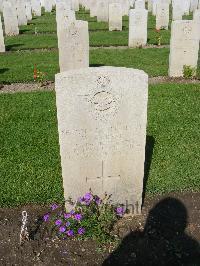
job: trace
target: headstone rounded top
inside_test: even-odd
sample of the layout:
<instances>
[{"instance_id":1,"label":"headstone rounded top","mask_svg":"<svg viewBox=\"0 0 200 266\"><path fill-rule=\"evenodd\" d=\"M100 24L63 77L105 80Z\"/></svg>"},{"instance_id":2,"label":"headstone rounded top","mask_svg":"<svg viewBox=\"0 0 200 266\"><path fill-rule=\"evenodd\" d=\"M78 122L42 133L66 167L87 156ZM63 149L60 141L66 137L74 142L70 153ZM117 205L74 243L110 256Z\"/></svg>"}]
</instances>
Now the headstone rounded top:
<instances>
[{"instance_id":1,"label":"headstone rounded top","mask_svg":"<svg viewBox=\"0 0 200 266\"><path fill-rule=\"evenodd\" d=\"M144 78L144 79L148 79L148 74L143 71L144 70L132 69L134 68L118 67L107 66L104 66L100 67L94 67L77 69L71 70L56 74L56 78L68 77L77 75L81 74L94 73L104 73L108 72L111 73L112 71L116 73L116 71L123 74L126 72L128 73L132 73L134 75L140 76Z\"/></svg>"}]
</instances>

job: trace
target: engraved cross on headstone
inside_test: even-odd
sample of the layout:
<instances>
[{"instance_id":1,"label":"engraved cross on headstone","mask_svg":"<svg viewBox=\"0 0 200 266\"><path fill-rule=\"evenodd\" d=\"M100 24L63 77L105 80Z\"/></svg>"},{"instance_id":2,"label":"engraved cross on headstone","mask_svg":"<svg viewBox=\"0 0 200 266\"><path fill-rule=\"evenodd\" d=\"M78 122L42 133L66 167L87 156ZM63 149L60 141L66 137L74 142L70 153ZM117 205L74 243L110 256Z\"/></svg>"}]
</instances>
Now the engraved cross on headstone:
<instances>
[{"instance_id":1,"label":"engraved cross on headstone","mask_svg":"<svg viewBox=\"0 0 200 266\"><path fill-rule=\"evenodd\" d=\"M111 180L111 179L116 181L120 180L121 175L120 177L120 175L113 176L111 175L105 176L104 171L104 163L102 160L101 174L100 176L94 177L86 177L86 181L87 183L90 182L96 182L100 181L101 183L101 189L102 193L107 192L106 190L106 186L105 185L106 181Z\"/></svg>"}]
</instances>

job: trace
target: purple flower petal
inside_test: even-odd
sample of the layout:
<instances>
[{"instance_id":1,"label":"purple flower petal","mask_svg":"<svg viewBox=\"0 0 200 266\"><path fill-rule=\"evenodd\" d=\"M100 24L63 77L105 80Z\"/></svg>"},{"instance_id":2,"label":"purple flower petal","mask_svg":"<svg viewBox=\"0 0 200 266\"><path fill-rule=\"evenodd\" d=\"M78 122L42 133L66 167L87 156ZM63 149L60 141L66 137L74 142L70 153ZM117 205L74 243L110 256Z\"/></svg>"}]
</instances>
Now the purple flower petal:
<instances>
[{"instance_id":1,"label":"purple flower petal","mask_svg":"<svg viewBox=\"0 0 200 266\"><path fill-rule=\"evenodd\" d=\"M46 214L43 216L43 220L46 222L49 220L50 214L46 213L48 214Z\"/></svg>"},{"instance_id":2,"label":"purple flower petal","mask_svg":"<svg viewBox=\"0 0 200 266\"><path fill-rule=\"evenodd\" d=\"M123 207L117 207L116 210L117 215L122 216L123 216L123 215L125 212Z\"/></svg>"},{"instance_id":3,"label":"purple flower petal","mask_svg":"<svg viewBox=\"0 0 200 266\"><path fill-rule=\"evenodd\" d=\"M59 219L55 221L55 225L60 226L62 223L63 222Z\"/></svg>"},{"instance_id":4,"label":"purple flower petal","mask_svg":"<svg viewBox=\"0 0 200 266\"><path fill-rule=\"evenodd\" d=\"M59 206L55 203L50 206L52 210L52 211L58 208Z\"/></svg>"},{"instance_id":5,"label":"purple flower petal","mask_svg":"<svg viewBox=\"0 0 200 266\"><path fill-rule=\"evenodd\" d=\"M74 216L75 220L80 221L82 219L82 215L80 214L75 214Z\"/></svg>"},{"instance_id":6,"label":"purple flower petal","mask_svg":"<svg viewBox=\"0 0 200 266\"><path fill-rule=\"evenodd\" d=\"M71 214L69 213L64 213L64 218L66 219L71 218Z\"/></svg>"},{"instance_id":7,"label":"purple flower petal","mask_svg":"<svg viewBox=\"0 0 200 266\"><path fill-rule=\"evenodd\" d=\"M85 233L85 229L83 228L79 228L78 230L78 234L81 235Z\"/></svg>"},{"instance_id":8,"label":"purple flower petal","mask_svg":"<svg viewBox=\"0 0 200 266\"><path fill-rule=\"evenodd\" d=\"M62 233L66 231L66 227L65 226L61 226L59 229L59 233L60 232Z\"/></svg>"},{"instance_id":9,"label":"purple flower petal","mask_svg":"<svg viewBox=\"0 0 200 266\"><path fill-rule=\"evenodd\" d=\"M73 230L69 230L65 232L67 233L66 234L69 236L73 236L74 234Z\"/></svg>"},{"instance_id":10,"label":"purple flower petal","mask_svg":"<svg viewBox=\"0 0 200 266\"><path fill-rule=\"evenodd\" d=\"M69 227L70 226L70 222L68 220L65 225L67 226L65 227Z\"/></svg>"}]
</instances>

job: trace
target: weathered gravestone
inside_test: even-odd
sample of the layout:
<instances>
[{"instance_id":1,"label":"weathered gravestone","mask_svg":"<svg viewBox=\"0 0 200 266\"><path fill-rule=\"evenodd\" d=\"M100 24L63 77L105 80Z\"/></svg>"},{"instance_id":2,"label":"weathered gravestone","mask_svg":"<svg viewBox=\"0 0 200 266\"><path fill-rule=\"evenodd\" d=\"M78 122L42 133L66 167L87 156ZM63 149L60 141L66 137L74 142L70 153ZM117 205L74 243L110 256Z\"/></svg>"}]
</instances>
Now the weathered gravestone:
<instances>
[{"instance_id":1,"label":"weathered gravestone","mask_svg":"<svg viewBox=\"0 0 200 266\"><path fill-rule=\"evenodd\" d=\"M125 16L123 15L128 15L129 14L130 6L130 1L128 0L120 0L122 1L117 0L115 0L121 4L122 8L122 15ZM111 3L116 1L111 0L110 0L110 4Z\"/></svg>"},{"instance_id":2,"label":"weathered gravestone","mask_svg":"<svg viewBox=\"0 0 200 266\"><path fill-rule=\"evenodd\" d=\"M193 20L198 24L197 28L198 26L199 39L200 41L200 10L199 9L195 10L195 12L193 14Z\"/></svg>"},{"instance_id":3,"label":"weathered gravestone","mask_svg":"<svg viewBox=\"0 0 200 266\"><path fill-rule=\"evenodd\" d=\"M147 41L147 23L148 11L145 9L131 9L129 15L129 44L128 42L129 47L138 47L146 45Z\"/></svg>"},{"instance_id":4,"label":"weathered gravestone","mask_svg":"<svg viewBox=\"0 0 200 266\"><path fill-rule=\"evenodd\" d=\"M0 50L1 54L3 52L5 52L5 48L4 39L2 26L1 15L0 16Z\"/></svg>"},{"instance_id":5,"label":"weathered gravestone","mask_svg":"<svg viewBox=\"0 0 200 266\"><path fill-rule=\"evenodd\" d=\"M27 25L26 9L25 0L17 0L16 3L17 16L18 20L18 24L19 26L26 25Z\"/></svg>"},{"instance_id":6,"label":"weathered gravestone","mask_svg":"<svg viewBox=\"0 0 200 266\"><path fill-rule=\"evenodd\" d=\"M53 8L52 3L50 0L44 0L43 3L43 7L44 5L45 12L49 12L49 14L52 10L52 6Z\"/></svg>"},{"instance_id":7,"label":"weathered gravestone","mask_svg":"<svg viewBox=\"0 0 200 266\"><path fill-rule=\"evenodd\" d=\"M152 0L152 15L156 16L157 6L157 0Z\"/></svg>"},{"instance_id":8,"label":"weathered gravestone","mask_svg":"<svg viewBox=\"0 0 200 266\"><path fill-rule=\"evenodd\" d=\"M92 17L96 16L97 12L97 1L95 0L91 0L90 5L90 17Z\"/></svg>"},{"instance_id":9,"label":"weathered gravestone","mask_svg":"<svg viewBox=\"0 0 200 266\"><path fill-rule=\"evenodd\" d=\"M166 30L168 29L169 19L169 5L168 0L162 1L164 0L158 0L157 4L156 17L156 29L158 30L162 29L166 29Z\"/></svg>"},{"instance_id":10,"label":"weathered gravestone","mask_svg":"<svg viewBox=\"0 0 200 266\"><path fill-rule=\"evenodd\" d=\"M190 5L190 0L183 0L182 2L183 6L183 10L185 15L189 15Z\"/></svg>"},{"instance_id":11,"label":"weathered gravestone","mask_svg":"<svg viewBox=\"0 0 200 266\"><path fill-rule=\"evenodd\" d=\"M75 14L75 12L68 8L70 7L66 5L66 4L62 2L58 2L56 5L56 15L57 31L58 43L58 47L60 47L64 44L62 42L63 40L62 36L63 34L63 30L65 33L66 28L71 24L69 23L76 21Z\"/></svg>"},{"instance_id":12,"label":"weathered gravestone","mask_svg":"<svg viewBox=\"0 0 200 266\"><path fill-rule=\"evenodd\" d=\"M198 8L198 0L190 0L190 11L193 12Z\"/></svg>"},{"instance_id":13,"label":"weathered gravestone","mask_svg":"<svg viewBox=\"0 0 200 266\"><path fill-rule=\"evenodd\" d=\"M111 3L113 4L109 4L109 31L116 31L114 30L122 31L122 9L121 4L115 3Z\"/></svg>"},{"instance_id":14,"label":"weathered gravestone","mask_svg":"<svg viewBox=\"0 0 200 266\"><path fill-rule=\"evenodd\" d=\"M88 22L79 20L69 23L66 28L61 29L59 33L59 37L60 39L58 45L59 43L58 49L59 47L59 60L60 72L66 71L72 69L76 69L80 68L89 67L89 39L88 26Z\"/></svg>"},{"instance_id":15,"label":"weathered gravestone","mask_svg":"<svg viewBox=\"0 0 200 266\"><path fill-rule=\"evenodd\" d=\"M72 10L77 11L79 11L79 0L71 0L71 6Z\"/></svg>"},{"instance_id":16,"label":"weathered gravestone","mask_svg":"<svg viewBox=\"0 0 200 266\"><path fill-rule=\"evenodd\" d=\"M97 19L98 22L108 22L108 1L106 0L99 0L97 3L97 7L96 11Z\"/></svg>"},{"instance_id":17,"label":"weathered gravestone","mask_svg":"<svg viewBox=\"0 0 200 266\"><path fill-rule=\"evenodd\" d=\"M40 0L31 0L32 11L35 17L36 16L41 16L41 5Z\"/></svg>"},{"instance_id":18,"label":"weathered gravestone","mask_svg":"<svg viewBox=\"0 0 200 266\"><path fill-rule=\"evenodd\" d=\"M184 11L182 1L183 0L173 0L172 5L172 19L175 20L182 20L182 15L183 17Z\"/></svg>"},{"instance_id":19,"label":"weathered gravestone","mask_svg":"<svg viewBox=\"0 0 200 266\"><path fill-rule=\"evenodd\" d=\"M197 67L198 56L199 46L199 38L198 25L195 21L191 20L184 20L182 21L174 21L172 22L171 33L170 48L169 63L169 76L174 77L179 77L183 76L183 71L184 65L189 66L193 68Z\"/></svg>"},{"instance_id":20,"label":"weathered gravestone","mask_svg":"<svg viewBox=\"0 0 200 266\"><path fill-rule=\"evenodd\" d=\"M151 12L152 12L153 6L152 0L148 0L148 11Z\"/></svg>"},{"instance_id":21,"label":"weathered gravestone","mask_svg":"<svg viewBox=\"0 0 200 266\"><path fill-rule=\"evenodd\" d=\"M135 9L145 9L145 1L143 0L136 0L135 3Z\"/></svg>"},{"instance_id":22,"label":"weathered gravestone","mask_svg":"<svg viewBox=\"0 0 200 266\"><path fill-rule=\"evenodd\" d=\"M27 20L32 20L32 13L31 2L30 1L26 1L25 5L26 9L26 14Z\"/></svg>"},{"instance_id":23,"label":"weathered gravestone","mask_svg":"<svg viewBox=\"0 0 200 266\"><path fill-rule=\"evenodd\" d=\"M62 73L56 75L56 98L59 138L64 192L66 201L70 196L74 201L90 189L96 194L100 196L106 193L112 196L113 203L127 205L132 212L136 213L141 211L144 169L147 114L148 84L148 76L143 71L125 68L107 67L102 67L98 68L92 68L69 71Z\"/></svg>"},{"instance_id":24,"label":"weathered gravestone","mask_svg":"<svg viewBox=\"0 0 200 266\"><path fill-rule=\"evenodd\" d=\"M16 6L12 7L11 3L9 2L4 1L3 6L3 13L4 21L5 33L7 36L11 36L18 35L19 33L18 23L16 10L15 7Z\"/></svg>"}]
</instances>

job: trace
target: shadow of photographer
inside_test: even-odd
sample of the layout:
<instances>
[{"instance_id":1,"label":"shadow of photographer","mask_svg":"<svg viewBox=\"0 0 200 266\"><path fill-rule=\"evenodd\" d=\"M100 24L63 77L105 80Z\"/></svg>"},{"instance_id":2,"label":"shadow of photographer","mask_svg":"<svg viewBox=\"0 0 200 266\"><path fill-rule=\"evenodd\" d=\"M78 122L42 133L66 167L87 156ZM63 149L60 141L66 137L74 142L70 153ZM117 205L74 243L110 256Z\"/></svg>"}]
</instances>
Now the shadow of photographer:
<instances>
[{"instance_id":1,"label":"shadow of photographer","mask_svg":"<svg viewBox=\"0 0 200 266\"><path fill-rule=\"evenodd\" d=\"M195 266L200 265L200 246L198 242L185 233L188 218L187 211L182 202L174 198L168 197L157 203L149 212L143 232L137 231L131 233L124 238L118 248L104 261L103 266L111 265L115 266L120 265L120 266L127 265L146 265L144 266L153 265L170 265L168 266L177 265L186 265Z\"/></svg>"}]
</instances>

